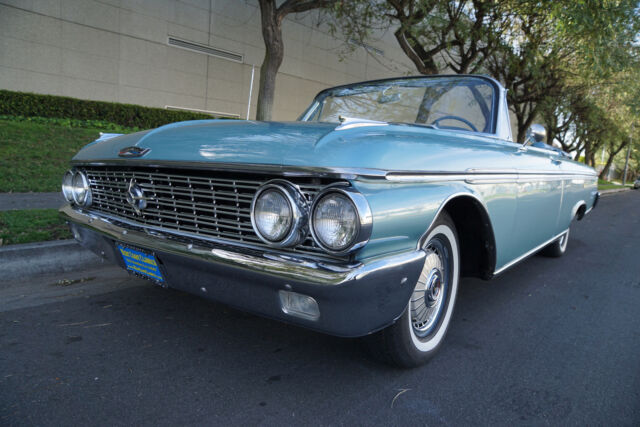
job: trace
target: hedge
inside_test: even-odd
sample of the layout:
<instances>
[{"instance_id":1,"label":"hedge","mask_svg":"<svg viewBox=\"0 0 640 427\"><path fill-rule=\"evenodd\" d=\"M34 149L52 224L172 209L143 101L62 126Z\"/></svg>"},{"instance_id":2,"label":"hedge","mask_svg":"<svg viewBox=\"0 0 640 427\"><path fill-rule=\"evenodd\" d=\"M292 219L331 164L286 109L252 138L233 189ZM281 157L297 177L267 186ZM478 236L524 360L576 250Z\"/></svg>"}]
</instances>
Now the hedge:
<instances>
[{"instance_id":1,"label":"hedge","mask_svg":"<svg viewBox=\"0 0 640 427\"><path fill-rule=\"evenodd\" d=\"M30 116L85 120L99 120L114 123L125 127L146 129L153 128L169 123L188 120L211 119L210 115L192 112L174 111L131 104L125 104L109 102L83 100L75 98L4 90L0 90L0 115L23 116L32 117Z\"/></svg>"},{"instance_id":2,"label":"hedge","mask_svg":"<svg viewBox=\"0 0 640 427\"><path fill-rule=\"evenodd\" d=\"M0 114L0 121L21 122L27 122L37 124L50 125L68 128L74 128L97 129L101 131L107 131L117 133L130 133L145 130L137 127L127 127L102 120L84 120L65 118L52 118L36 116L20 116L4 115Z\"/></svg>"}]
</instances>

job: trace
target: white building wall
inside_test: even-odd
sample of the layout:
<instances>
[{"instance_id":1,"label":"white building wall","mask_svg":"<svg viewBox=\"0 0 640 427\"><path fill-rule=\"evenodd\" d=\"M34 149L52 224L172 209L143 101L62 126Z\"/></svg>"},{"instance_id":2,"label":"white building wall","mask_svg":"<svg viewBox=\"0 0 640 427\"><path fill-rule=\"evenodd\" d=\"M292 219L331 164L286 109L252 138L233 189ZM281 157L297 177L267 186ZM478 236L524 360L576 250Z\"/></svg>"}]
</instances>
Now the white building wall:
<instances>
[{"instance_id":1,"label":"white building wall","mask_svg":"<svg viewBox=\"0 0 640 427\"><path fill-rule=\"evenodd\" d=\"M246 116L252 65L256 65L253 95L251 99L251 117L255 117L259 72L264 53L260 24L260 13L256 0L0 0L0 88L12 90L69 96L86 99L131 103L157 107L173 106L222 112ZM317 11L291 16L284 23L285 58L277 78L274 120L295 120L320 89L345 83L414 73L414 68L404 55L389 31L369 43L384 54L371 53L360 47L341 61L339 53L345 43L330 36L326 25L320 24ZM168 35L244 55L243 64L167 45Z\"/></svg>"}]
</instances>

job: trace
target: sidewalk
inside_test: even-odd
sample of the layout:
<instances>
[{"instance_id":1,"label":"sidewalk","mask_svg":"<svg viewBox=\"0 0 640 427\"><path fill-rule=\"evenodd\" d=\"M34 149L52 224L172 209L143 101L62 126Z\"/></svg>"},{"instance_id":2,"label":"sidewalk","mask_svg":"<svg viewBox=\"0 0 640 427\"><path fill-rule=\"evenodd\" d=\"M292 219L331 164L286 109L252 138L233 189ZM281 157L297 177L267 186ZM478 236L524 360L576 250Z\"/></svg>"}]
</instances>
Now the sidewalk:
<instances>
[{"instance_id":1,"label":"sidewalk","mask_svg":"<svg viewBox=\"0 0 640 427\"><path fill-rule=\"evenodd\" d=\"M0 193L0 211L31 209L57 209L62 206L65 202L61 192L54 192L50 193Z\"/></svg>"}]
</instances>

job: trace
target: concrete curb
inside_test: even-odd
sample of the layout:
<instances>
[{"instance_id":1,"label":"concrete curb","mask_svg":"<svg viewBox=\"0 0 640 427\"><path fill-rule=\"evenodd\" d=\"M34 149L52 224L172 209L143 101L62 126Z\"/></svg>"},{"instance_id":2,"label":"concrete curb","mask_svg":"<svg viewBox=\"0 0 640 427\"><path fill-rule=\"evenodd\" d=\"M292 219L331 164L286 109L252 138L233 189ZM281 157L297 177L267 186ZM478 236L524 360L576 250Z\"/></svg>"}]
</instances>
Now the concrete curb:
<instances>
[{"instance_id":1,"label":"concrete curb","mask_svg":"<svg viewBox=\"0 0 640 427\"><path fill-rule=\"evenodd\" d=\"M90 251L82 247L74 240L60 240L54 241L12 245L0 248L0 280L13 280L38 274L57 273L64 273L102 264L102 260Z\"/></svg>"},{"instance_id":2,"label":"concrete curb","mask_svg":"<svg viewBox=\"0 0 640 427\"><path fill-rule=\"evenodd\" d=\"M609 189L600 191L601 196L602 195L605 195L617 193L622 192L629 191L632 189L628 187L624 187L626 188L614 189Z\"/></svg>"}]
</instances>

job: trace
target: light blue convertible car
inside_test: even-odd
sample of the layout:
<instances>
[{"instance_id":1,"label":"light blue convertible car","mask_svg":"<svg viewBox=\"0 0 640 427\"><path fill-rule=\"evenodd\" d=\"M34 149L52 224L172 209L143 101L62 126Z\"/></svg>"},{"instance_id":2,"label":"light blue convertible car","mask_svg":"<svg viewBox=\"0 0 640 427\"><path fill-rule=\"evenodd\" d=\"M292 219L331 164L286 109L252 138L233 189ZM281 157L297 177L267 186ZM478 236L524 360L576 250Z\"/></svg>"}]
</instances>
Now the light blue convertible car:
<instances>
[{"instance_id":1,"label":"light blue convertible car","mask_svg":"<svg viewBox=\"0 0 640 427\"><path fill-rule=\"evenodd\" d=\"M72 169L64 175L62 189L69 204L60 210L78 241L101 256L160 285L180 289L245 310L326 333L348 337L367 336L366 342L384 359L402 366L416 366L426 361L439 347L450 323L460 277L473 276L488 279L540 250L551 256L561 256L567 247L571 222L589 212L599 200L595 170L571 160L565 153L541 143L545 128L533 126L527 144L513 143L504 87L489 77L456 75L378 80L322 90L297 122L210 120L175 123L151 130L99 140L84 147L72 160Z\"/></svg>"}]
</instances>

